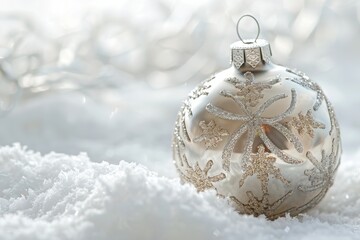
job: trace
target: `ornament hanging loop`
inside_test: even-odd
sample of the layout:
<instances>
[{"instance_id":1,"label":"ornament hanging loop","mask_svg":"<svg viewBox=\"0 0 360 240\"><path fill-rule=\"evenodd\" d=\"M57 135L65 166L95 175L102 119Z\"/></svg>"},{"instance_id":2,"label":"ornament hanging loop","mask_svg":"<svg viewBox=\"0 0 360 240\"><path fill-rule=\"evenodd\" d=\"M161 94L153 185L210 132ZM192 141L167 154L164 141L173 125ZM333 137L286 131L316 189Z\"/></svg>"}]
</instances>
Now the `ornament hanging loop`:
<instances>
[{"instance_id":1,"label":"ornament hanging loop","mask_svg":"<svg viewBox=\"0 0 360 240\"><path fill-rule=\"evenodd\" d=\"M237 22L236 28L237 34L239 38L244 44L248 44L256 42L259 36L260 32L260 26L256 18L253 16L249 14L247 14L242 16L241 16ZM253 19L255 22L257 26L257 33L256 37L253 42L249 41L244 41L239 32L239 24L242 19L246 17L249 17Z\"/></svg>"}]
</instances>

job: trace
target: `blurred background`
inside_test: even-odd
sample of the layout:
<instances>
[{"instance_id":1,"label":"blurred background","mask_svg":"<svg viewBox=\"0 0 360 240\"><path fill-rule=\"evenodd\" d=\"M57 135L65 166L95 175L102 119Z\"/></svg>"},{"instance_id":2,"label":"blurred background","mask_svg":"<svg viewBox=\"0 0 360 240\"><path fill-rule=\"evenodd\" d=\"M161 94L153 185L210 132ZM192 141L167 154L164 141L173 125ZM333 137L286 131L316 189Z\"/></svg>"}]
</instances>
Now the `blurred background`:
<instances>
[{"instance_id":1,"label":"blurred background","mask_svg":"<svg viewBox=\"0 0 360 240\"><path fill-rule=\"evenodd\" d=\"M140 163L162 175L175 176L170 147L174 122L181 103L193 87L213 73L229 67L229 45L238 39L236 33L236 22L242 14L253 14L261 24L260 37L268 40L271 44L274 62L304 71L314 80L320 84L334 106L341 126L344 152L346 156L358 150L360 129L359 59L360 55L360 1L350 0L271 0L267 1L253 0L208 0L186 1L164 0L121 0L77 1L13 0L1 1L0 22L0 145L7 145L18 142L44 154L54 151L70 154L87 153L92 161L106 161L117 164L120 160ZM253 23L244 21L241 26L244 37L252 37L255 32Z\"/></svg>"}]
</instances>

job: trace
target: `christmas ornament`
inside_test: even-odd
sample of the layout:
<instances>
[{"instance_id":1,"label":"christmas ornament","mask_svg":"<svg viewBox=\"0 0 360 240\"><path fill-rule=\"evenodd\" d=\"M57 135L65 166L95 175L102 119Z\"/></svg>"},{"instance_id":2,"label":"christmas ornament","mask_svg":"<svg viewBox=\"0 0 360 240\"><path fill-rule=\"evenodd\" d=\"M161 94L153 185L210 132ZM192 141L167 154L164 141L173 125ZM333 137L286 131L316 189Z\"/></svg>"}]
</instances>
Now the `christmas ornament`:
<instances>
[{"instance_id":1,"label":"christmas ornament","mask_svg":"<svg viewBox=\"0 0 360 240\"><path fill-rule=\"evenodd\" d=\"M260 30L259 24L253 16L245 15L237 22L237 31L240 41L231 44L231 67L205 80L191 92L181 108L176 121L173 140L173 151L176 167L182 180L192 184L200 191L215 189L219 196L227 197L240 213L259 215L263 214L270 218L275 218L288 213L294 216L311 208L318 204L333 183L335 173L339 165L341 152L340 132L333 108L321 88L302 72L271 63L271 49L268 42L258 38ZM244 17L252 17L258 25L258 32L256 38L251 40L243 40L238 30L239 21Z\"/></svg>"}]
</instances>

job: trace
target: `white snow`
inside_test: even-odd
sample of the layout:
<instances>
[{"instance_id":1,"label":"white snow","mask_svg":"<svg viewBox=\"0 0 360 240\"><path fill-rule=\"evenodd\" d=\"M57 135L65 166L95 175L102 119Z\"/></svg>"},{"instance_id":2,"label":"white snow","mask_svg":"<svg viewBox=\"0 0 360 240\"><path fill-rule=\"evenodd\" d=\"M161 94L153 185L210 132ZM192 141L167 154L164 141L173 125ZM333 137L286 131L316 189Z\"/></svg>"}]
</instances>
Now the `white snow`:
<instances>
[{"instance_id":1,"label":"white snow","mask_svg":"<svg viewBox=\"0 0 360 240\"><path fill-rule=\"evenodd\" d=\"M360 200L360 171L350 171L355 168L359 170L359 164L343 164L340 168L336 183L323 202L314 210L305 215L295 218L286 217L271 222L262 217L256 218L235 213L223 199L218 199L212 191L199 194L189 185L181 185L178 180L160 176L140 165L123 161L117 164L91 162L85 154L75 156L53 153L42 155L15 144L16 145L0 148L1 217L0 222L0 239L169 239L322 239L356 239L360 233Z\"/></svg>"}]
</instances>

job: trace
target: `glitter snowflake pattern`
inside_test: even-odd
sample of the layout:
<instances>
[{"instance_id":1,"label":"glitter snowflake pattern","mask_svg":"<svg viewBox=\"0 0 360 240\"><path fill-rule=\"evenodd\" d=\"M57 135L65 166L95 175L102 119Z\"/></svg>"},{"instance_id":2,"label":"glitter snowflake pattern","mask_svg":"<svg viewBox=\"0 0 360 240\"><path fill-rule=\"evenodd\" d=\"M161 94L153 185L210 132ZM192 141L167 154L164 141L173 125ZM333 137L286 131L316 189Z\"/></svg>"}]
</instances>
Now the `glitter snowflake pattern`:
<instances>
[{"instance_id":1,"label":"glitter snowflake pattern","mask_svg":"<svg viewBox=\"0 0 360 240\"><path fill-rule=\"evenodd\" d=\"M231 134L227 143L224 148L222 156L224 170L229 171L230 159L233 153L233 151L238 140L247 132L247 136L242 161L243 166L248 161L251 153L255 137L258 135L268 149L286 163L295 164L303 162L291 157L284 153L270 140L266 134L266 130L269 126L275 129L288 139L288 141L294 145L295 149L299 152L303 152L303 147L298 137L282 124L280 122L290 115L294 110L296 102L296 93L293 88L291 91L291 102L288 108L283 112L272 117L263 117L261 116L266 109L279 100L287 98L287 94L279 94L272 97L266 101L255 111L249 111L245 106L242 100L239 96L233 95L227 92L222 91L220 94L226 97L233 99L233 101L239 105L245 114L243 115L235 113L229 112L221 108L215 106L210 103L206 106L207 111L220 118L235 121L242 121L243 123L240 127Z\"/></svg>"},{"instance_id":2,"label":"glitter snowflake pattern","mask_svg":"<svg viewBox=\"0 0 360 240\"><path fill-rule=\"evenodd\" d=\"M193 115L191 107L191 101L196 99L202 96L206 96L210 93L208 91L211 86L209 83L214 79L215 79L215 75L214 75L200 83L194 90L192 90L188 96L189 97L185 100L183 105L181 111L184 111L184 113L190 115L188 116L192 116Z\"/></svg>"},{"instance_id":3,"label":"glitter snowflake pattern","mask_svg":"<svg viewBox=\"0 0 360 240\"><path fill-rule=\"evenodd\" d=\"M210 169L211 169L213 165L213 161L211 160L208 161L205 166L204 169L201 169L197 161L195 165L196 166L192 167L191 168L185 156L184 162L186 166L185 173L182 172L178 169L181 178L187 182L188 182L194 185L198 192L201 192L214 187L213 184L214 182L218 182L226 178L226 175L223 173L218 174L214 176L208 176L208 173Z\"/></svg>"},{"instance_id":4,"label":"glitter snowflake pattern","mask_svg":"<svg viewBox=\"0 0 360 240\"><path fill-rule=\"evenodd\" d=\"M313 138L314 136L314 129L325 129L325 125L323 123L317 122L314 119L312 115L310 110L309 109L306 115L304 115L300 112L297 117L293 117L287 124L289 128L292 127L297 130L300 135L308 134L309 136Z\"/></svg>"},{"instance_id":5,"label":"glitter snowflake pattern","mask_svg":"<svg viewBox=\"0 0 360 240\"><path fill-rule=\"evenodd\" d=\"M207 96L209 94L208 90L211 86L208 83L216 77L214 76L213 76L206 80L205 80L192 91L191 92L188 97L193 100L199 98L201 96Z\"/></svg>"},{"instance_id":6,"label":"glitter snowflake pattern","mask_svg":"<svg viewBox=\"0 0 360 240\"><path fill-rule=\"evenodd\" d=\"M188 110L186 106L188 105L184 104L183 104L178 115L178 117L177 121L176 126L179 126L179 128L178 132L180 133L180 130L187 141L191 141L186 125L185 118L187 112L189 114Z\"/></svg>"},{"instance_id":7,"label":"glitter snowflake pattern","mask_svg":"<svg viewBox=\"0 0 360 240\"><path fill-rule=\"evenodd\" d=\"M317 160L309 151L307 154L307 158L311 161L314 166L314 169L305 170L304 174L309 177L310 185L301 185L297 188L301 191L308 192L317 190L321 189L319 193L314 196L310 201L303 205L298 207L293 214L295 215L306 210L311 208L318 204L324 197L329 189L332 185L334 181L334 175L338 167L339 167L340 161L336 162L338 158L341 151L340 148L339 138L334 138L332 142L332 150L331 154L327 156L323 150L322 153L321 161Z\"/></svg>"},{"instance_id":8,"label":"glitter snowflake pattern","mask_svg":"<svg viewBox=\"0 0 360 240\"><path fill-rule=\"evenodd\" d=\"M185 156L186 155L182 154L183 151L185 147L185 144L183 139L180 134L181 131L183 131L181 124L179 121L182 121L181 118L182 120L181 116L178 116L177 122L175 124L176 127L175 127L173 136L172 147L174 149L173 154L173 159L176 159L176 154L180 162L180 164L182 167L184 163L183 163Z\"/></svg>"},{"instance_id":9,"label":"glitter snowflake pattern","mask_svg":"<svg viewBox=\"0 0 360 240\"><path fill-rule=\"evenodd\" d=\"M179 135L181 130L182 134L186 140L190 142L191 140L188 132L187 129L185 121L186 115L190 116L194 115L193 114L191 107L191 100L195 100L201 96L205 96L209 95L207 90L212 86L208 83L216 77L214 76L213 76L208 79L204 81L189 94L188 99L184 101L183 105L181 107L176 124L176 126L179 126L178 133L179 133Z\"/></svg>"},{"instance_id":10,"label":"glitter snowflake pattern","mask_svg":"<svg viewBox=\"0 0 360 240\"><path fill-rule=\"evenodd\" d=\"M315 168L305 170L304 173L308 178L310 182L310 185L299 185L298 189L305 192L312 191L322 188L322 189L326 189L325 191L332 186L334 179L334 174L338 167L340 162L335 163L338 158L339 150L339 144L334 138L332 142L332 151L330 155L326 155L324 150L320 153L322 154L321 161L317 160L309 150L306 155Z\"/></svg>"},{"instance_id":11,"label":"glitter snowflake pattern","mask_svg":"<svg viewBox=\"0 0 360 240\"><path fill-rule=\"evenodd\" d=\"M192 116L193 115L191 107L191 103L190 103L189 99L188 99L184 101L180 111L183 112L184 115L188 114L188 116Z\"/></svg>"},{"instance_id":12,"label":"glitter snowflake pattern","mask_svg":"<svg viewBox=\"0 0 360 240\"><path fill-rule=\"evenodd\" d=\"M204 141L207 149L211 148L215 148L219 142L223 141L223 137L227 136L230 134L229 133L226 129L222 129L221 127L216 124L214 120L212 120L208 123L204 122L206 121L202 121L198 124L202 130L202 134L198 137L194 139L194 142L198 143Z\"/></svg>"},{"instance_id":13,"label":"glitter snowflake pattern","mask_svg":"<svg viewBox=\"0 0 360 240\"><path fill-rule=\"evenodd\" d=\"M325 95L323 91L319 85L311 80L306 74L300 71L291 69L287 69L285 70L301 78L286 78L284 79L292 81L304 87L305 88L312 90L316 92L316 98L315 102L313 106L313 110L316 111L318 110L324 100L325 100L329 114L330 114L331 128L329 132L329 135L333 135L332 134L334 130L339 131L338 123L337 123L334 111L332 106L330 102Z\"/></svg>"},{"instance_id":14,"label":"glitter snowflake pattern","mask_svg":"<svg viewBox=\"0 0 360 240\"><path fill-rule=\"evenodd\" d=\"M286 78L284 79L292 81L306 88L314 91L317 93L316 100L313 106L313 110L316 111L318 110L321 104L325 97L325 96L322 90L318 84L310 80L310 78L304 73L300 71L291 69L286 69L286 71L291 73L301 78Z\"/></svg>"},{"instance_id":15,"label":"glitter snowflake pattern","mask_svg":"<svg viewBox=\"0 0 360 240\"><path fill-rule=\"evenodd\" d=\"M279 213L275 215L273 214L279 207L292 193L292 191L287 192L284 196L272 203L269 202L269 195L265 193L261 199L256 197L251 191L247 191L246 193L249 199L247 203L243 203L238 199L236 197L232 196L230 198L242 211L240 212L243 212L247 214L252 214L256 216L258 216L262 214L265 214L268 218L272 219L284 214L286 211Z\"/></svg>"},{"instance_id":16,"label":"glitter snowflake pattern","mask_svg":"<svg viewBox=\"0 0 360 240\"><path fill-rule=\"evenodd\" d=\"M229 78L225 80L230 83L236 87L239 91L235 94L238 96L244 101L246 107L255 107L264 96L265 95L261 92L266 89L270 89L273 85L279 82L279 78L278 77L269 81L270 82L254 82L254 77L253 73L247 71L244 75L245 81L243 81L235 77Z\"/></svg>"},{"instance_id":17,"label":"glitter snowflake pattern","mask_svg":"<svg viewBox=\"0 0 360 240\"><path fill-rule=\"evenodd\" d=\"M277 179L284 183L284 184L288 185L291 183L283 177L281 173L279 168L275 167L274 164L276 162L276 158L271 156L269 153L265 152L265 148L263 145L259 145L257 154L251 154L251 159L249 163L244 169L244 173L241 178L239 182L239 187L242 187L247 177L251 176L256 174L257 178L261 181L261 188L264 194L268 194L268 188L269 178L271 174Z\"/></svg>"},{"instance_id":18,"label":"glitter snowflake pattern","mask_svg":"<svg viewBox=\"0 0 360 240\"><path fill-rule=\"evenodd\" d=\"M329 132L330 137L335 129L335 132L336 130L338 136L340 136L340 130L338 122L336 118L334 110L332 105L325 96L325 102L326 100L327 107L330 117L331 124L331 128Z\"/></svg>"}]
</instances>

